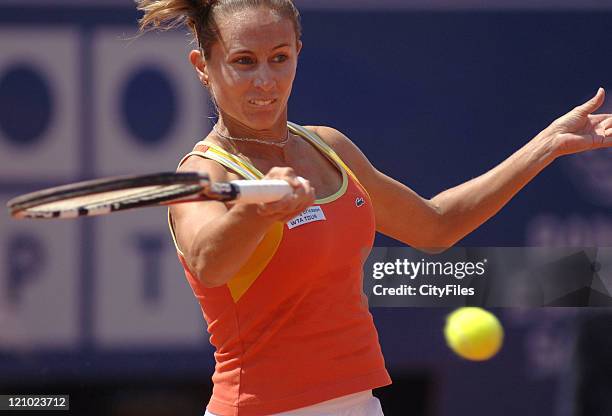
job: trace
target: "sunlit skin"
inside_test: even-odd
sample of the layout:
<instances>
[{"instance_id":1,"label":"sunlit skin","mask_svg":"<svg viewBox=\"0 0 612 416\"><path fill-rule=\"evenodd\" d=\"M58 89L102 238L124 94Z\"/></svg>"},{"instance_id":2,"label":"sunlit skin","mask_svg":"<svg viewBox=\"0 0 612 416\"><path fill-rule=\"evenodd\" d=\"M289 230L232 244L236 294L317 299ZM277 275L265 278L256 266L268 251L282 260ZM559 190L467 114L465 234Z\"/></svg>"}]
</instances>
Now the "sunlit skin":
<instances>
[{"instance_id":1,"label":"sunlit skin","mask_svg":"<svg viewBox=\"0 0 612 416\"><path fill-rule=\"evenodd\" d=\"M574 153L612 147L612 114L594 114L605 102L605 91L601 88L591 99L560 117L500 164L480 176L442 192L430 199L424 198L405 185L377 170L351 140L333 128L321 126L306 126L334 149L368 191L375 214L377 231L422 250L435 252L453 245L493 216L528 183L558 157ZM249 142L228 141L211 133L206 140L224 146L250 161L270 178L283 179L291 184L295 193L277 202L253 205L249 204L231 206L213 201L176 205L171 208L179 245L186 248L186 259L192 271L208 286L222 286L242 267L273 223L287 221L314 203L315 196L326 196L339 189L340 173L317 151L300 138L290 135L289 143L283 148ZM219 129L230 136L279 141L287 136L287 104L296 72L297 60L301 47L291 20L263 7L241 11L228 16L219 15L220 39L214 43L209 57L205 60L199 51L192 51L189 57L201 81L207 84L219 107ZM180 171L205 171L215 182L239 178L216 162L192 156L181 166ZM309 181L299 182L296 175L304 176ZM497 132L491 131L492 140Z\"/></svg>"},{"instance_id":2,"label":"sunlit skin","mask_svg":"<svg viewBox=\"0 0 612 416\"><path fill-rule=\"evenodd\" d=\"M301 48L301 42L297 39L292 21L267 8L246 9L230 16L218 16L217 21L221 38L213 45L209 58L204 60L200 51L191 51L190 60L196 69L202 82L208 83L218 105L220 114L218 125L221 131L235 137L247 137L273 140L280 140L286 137L287 105L296 73L298 56Z\"/></svg>"},{"instance_id":3,"label":"sunlit skin","mask_svg":"<svg viewBox=\"0 0 612 416\"><path fill-rule=\"evenodd\" d=\"M331 162L304 138L287 133L287 108L302 45L297 38L292 18L281 16L267 6L249 6L247 2L241 3L242 10L223 15L223 10L237 5L218 1L211 8L219 32L206 59L200 50L191 51L189 58L200 80L208 89L219 109L218 129L224 134L209 133L204 144L219 146L259 169L265 177L286 180L294 191L280 201L260 204L234 204L217 201L202 201L171 205L170 212L177 245L182 251L186 266L203 287L220 288L232 281L267 243L271 231L282 228L289 234L284 223L316 203L315 194L320 198L336 193L349 204L354 195L339 192L343 177L348 178L346 170ZM569 154L612 146L612 114L593 115L604 103L605 91L601 88L593 98L560 117L532 138L516 138L523 146L488 172L444 191L431 198L424 198L410 188L376 169L354 143L340 131L324 126L303 126L313 132L335 152L367 192L366 204L375 217L376 230L405 244L429 252L438 252L452 246L497 213L528 183L557 158ZM197 171L207 174L213 182L240 179L237 173L200 152L186 158L178 171ZM364 247L363 257L340 258L329 273L334 276L347 267L360 267L371 247ZM408 137L374 137L362 138L371 141L387 140L409 142L416 139ZM225 137L261 139L269 143L235 140ZM410 162L414 155L408 153L393 156ZM499 137L498 131L482 132L494 140ZM283 148L269 144L290 138ZM331 214L328 222L317 226L335 227ZM328 206L321 202L321 209L328 212ZM440 123L444 123L446 115L440 114ZM431 138L442 143L445 138ZM278 278L292 279L292 274ZM367 31L366 36L378 35ZM307 179L300 182L298 175Z\"/></svg>"}]
</instances>

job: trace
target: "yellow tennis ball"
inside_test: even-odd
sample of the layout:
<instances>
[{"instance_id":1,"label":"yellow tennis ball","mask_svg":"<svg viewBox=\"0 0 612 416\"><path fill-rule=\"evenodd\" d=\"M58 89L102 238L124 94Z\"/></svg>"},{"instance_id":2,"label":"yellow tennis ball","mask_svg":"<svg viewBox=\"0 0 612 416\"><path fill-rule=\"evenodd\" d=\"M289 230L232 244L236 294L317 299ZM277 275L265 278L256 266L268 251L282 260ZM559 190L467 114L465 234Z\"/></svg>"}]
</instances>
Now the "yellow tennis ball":
<instances>
[{"instance_id":1,"label":"yellow tennis ball","mask_svg":"<svg viewBox=\"0 0 612 416\"><path fill-rule=\"evenodd\" d=\"M500 349L502 345L504 333L503 328L497 318L491 313L483 309L476 307L463 307L456 310L447 316L444 332L447 343L452 350L460 356L469 360L478 361L486 360L494 356Z\"/></svg>"}]
</instances>

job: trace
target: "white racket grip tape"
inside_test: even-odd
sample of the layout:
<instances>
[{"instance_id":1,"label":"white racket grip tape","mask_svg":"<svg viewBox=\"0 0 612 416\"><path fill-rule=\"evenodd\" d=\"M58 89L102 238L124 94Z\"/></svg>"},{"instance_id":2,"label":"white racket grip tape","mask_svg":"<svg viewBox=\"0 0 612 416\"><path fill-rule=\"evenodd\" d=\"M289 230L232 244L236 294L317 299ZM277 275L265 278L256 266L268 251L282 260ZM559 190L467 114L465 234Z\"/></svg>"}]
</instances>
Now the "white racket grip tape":
<instances>
[{"instance_id":1,"label":"white racket grip tape","mask_svg":"<svg viewBox=\"0 0 612 416\"><path fill-rule=\"evenodd\" d=\"M273 179L265 179L263 180L236 180L230 182L239 188L239 195L236 200L236 202L243 203L260 203L271 202L279 200L293 192L293 188L285 180Z\"/></svg>"}]
</instances>

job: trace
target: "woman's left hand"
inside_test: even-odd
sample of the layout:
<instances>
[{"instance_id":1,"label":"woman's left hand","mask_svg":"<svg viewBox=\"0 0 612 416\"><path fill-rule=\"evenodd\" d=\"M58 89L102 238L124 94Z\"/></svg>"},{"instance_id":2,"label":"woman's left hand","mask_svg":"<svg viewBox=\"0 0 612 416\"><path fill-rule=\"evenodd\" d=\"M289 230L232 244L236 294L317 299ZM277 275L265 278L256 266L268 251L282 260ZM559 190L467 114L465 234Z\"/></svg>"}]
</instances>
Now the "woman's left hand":
<instances>
[{"instance_id":1,"label":"woman's left hand","mask_svg":"<svg viewBox=\"0 0 612 416\"><path fill-rule=\"evenodd\" d=\"M612 114L591 114L601 107L605 98L605 91L601 87L593 98L554 121L543 133L550 138L551 138L555 156L559 156L581 152L594 149L612 147Z\"/></svg>"}]
</instances>

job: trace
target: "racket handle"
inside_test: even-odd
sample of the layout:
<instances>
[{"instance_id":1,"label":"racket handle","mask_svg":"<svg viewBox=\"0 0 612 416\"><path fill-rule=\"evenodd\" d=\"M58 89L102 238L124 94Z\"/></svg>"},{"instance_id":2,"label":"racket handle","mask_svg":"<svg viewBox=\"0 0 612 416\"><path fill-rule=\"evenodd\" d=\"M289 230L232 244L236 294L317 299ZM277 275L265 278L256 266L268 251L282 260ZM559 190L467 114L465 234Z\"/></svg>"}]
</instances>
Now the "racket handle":
<instances>
[{"instance_id":1,"label":"racket handle","mask_svg":"<svg viewBox=\"0 0 612 416\"><path fill-rule=\"evenodd\" d=\"M293 189L286 181L277 179L265 179L263 180L239 180L231 181L231 183L237 187L239 192L236 202L243 203L260 203L271 202L279 200L293 192Z\"/></svg>"}]
</instances>

